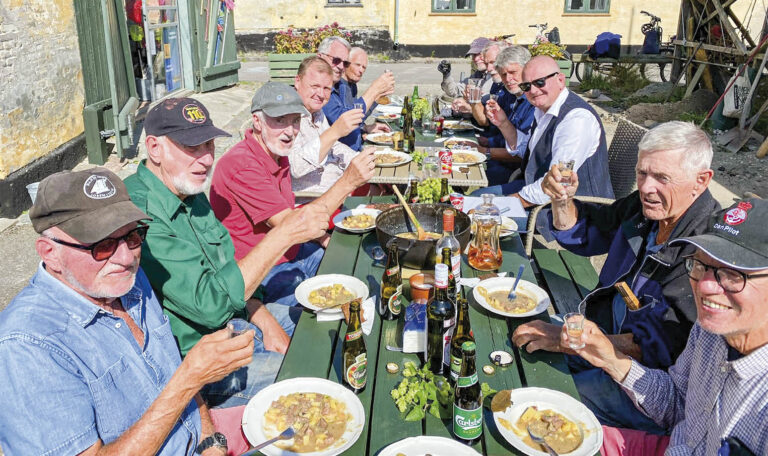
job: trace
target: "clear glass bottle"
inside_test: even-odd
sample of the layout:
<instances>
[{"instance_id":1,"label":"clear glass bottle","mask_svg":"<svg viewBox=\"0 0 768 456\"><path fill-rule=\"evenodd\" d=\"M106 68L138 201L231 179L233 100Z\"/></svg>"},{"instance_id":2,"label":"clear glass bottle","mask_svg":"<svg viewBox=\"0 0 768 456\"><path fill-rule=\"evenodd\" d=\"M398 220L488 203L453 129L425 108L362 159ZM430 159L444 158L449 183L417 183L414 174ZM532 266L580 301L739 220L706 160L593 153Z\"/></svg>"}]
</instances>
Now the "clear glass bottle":
<instances>
[{"instance_id":1,"label":"clear glass bottle","mask_svg":"<svg viewBox=\"0 0 768 456\"><path fill-rule=\"evenodd\" d=\"M489 194L482 194L483 204L476 209L473 216L472 226L474 234L469 246L468 255L468 262L470 266L478 270L488 271L498 269L502 263L502 253L500 247L499 235L501 226L501 217L498 207L493 204L493 195Z\"/></svg>"},{"instance_id":2,"label":"clear glass bottle","mask_svg":"<svg viewBox=\"0 0 768 456\"><path fill-rule=\"evenodd\" d=\"M460 244L454 234L456 210L452 209L445 209L443 212L443 232L442 236L438 241L436 245L436 255L441 256L443 247L449 247L451 252L451 269L457 283L461 277L461 249ZM440 262L442 258L438 257L436 263Z\"/></svg>"}]
</instances>

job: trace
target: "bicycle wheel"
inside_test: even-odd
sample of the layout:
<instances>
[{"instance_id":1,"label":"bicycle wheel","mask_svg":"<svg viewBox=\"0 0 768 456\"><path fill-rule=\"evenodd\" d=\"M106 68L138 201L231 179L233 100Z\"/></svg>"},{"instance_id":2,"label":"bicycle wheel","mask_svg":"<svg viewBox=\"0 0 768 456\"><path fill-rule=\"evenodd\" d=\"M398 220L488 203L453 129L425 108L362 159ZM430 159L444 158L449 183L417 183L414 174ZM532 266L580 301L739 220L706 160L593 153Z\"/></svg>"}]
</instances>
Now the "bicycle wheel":
<instances>
[{"instance_id":1,"label":"bicycle wheel","mask_svg":"<svg viewBox=\"0 0 768 456\"><path fill-rule=\"evenodd\" d=\"M644 63L640 65L640 72L643 78L649 81L656 81L660 80L663 82L668 82L672 80L671 74L673 65L672 63L650 63L646 64ZM674 53L674 49L668 48L662 48L660 51L660 56L667 57L672 57Z\"/></svg>"}]
</instances>

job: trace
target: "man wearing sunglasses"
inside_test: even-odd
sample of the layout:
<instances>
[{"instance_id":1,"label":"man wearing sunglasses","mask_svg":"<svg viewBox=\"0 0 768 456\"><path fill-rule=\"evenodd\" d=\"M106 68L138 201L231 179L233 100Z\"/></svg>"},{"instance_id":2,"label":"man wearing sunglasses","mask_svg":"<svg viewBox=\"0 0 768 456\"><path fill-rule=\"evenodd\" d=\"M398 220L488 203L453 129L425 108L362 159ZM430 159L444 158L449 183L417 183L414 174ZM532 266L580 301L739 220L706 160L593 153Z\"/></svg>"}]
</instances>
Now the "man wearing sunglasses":
<instances>
[{"instance_id":1,"label":"man wearing sunglasses","mask_svg":"<svg viewBox=\"0 0 768 456\"><path fill-rule=\"evenodd\" d=\"M86 171L57 173L42 180L30 216L34 229L41 235L34 244L42 261L35 276L0 315L0 422L0 443L6 454L122 454L195 455L196 449L206 456L226 455L226 440L215 431L208 411L198 392L200 388L249 363L253 353L253 338L251 334L230 339L224 330L202 337L182 362L168 320L139 263L147 226L140 223L149 217L130 201L126 188L117 175L101 167Z\"/></svg>"},{"instance_id":2,"label":"man wearing sunglasses","mask_svg":"<svg viewBox=\"0 0 768 456\"><path fill-rule=\"evenodd\" d=\"M682 352L696 317L696 309L685 272L684 257L694 251L692 247L672 243L677 238L701 234L706 229L709 215L720 207L707 189L713 174L711 168L712 146L706 133L693 124L676 121L662 124L647 132L640 141L636 169L638 191L607 205L581 203L573 198L580 184L580 177L574 173L567 187L562 186L557 165L553 165L543 182L543 189L552 200L552 211L548 221L552 233L561 246L578 255L587 256L607 254L597 286L580 305L580 310L601 327L617 349L653 368L669 368ZM635 409L625 394L604 372L574 356L568 356L567 360L582 399L603 424L661 433L666 431ZM560 326L539 321L523 324L514 331L513 340L518 346L527 345L527 350L560 351L559 337ZM615 289L618 282L624 282L638 299L637 303L627 303Z\"/></svg>"},{"instance_id":3,"label":"man wearing sunglasses","mask_svg":"<svg viewBox=\"0 0 768 456\"><path fill-rule=\"evenodd\" d=\"M366 91L363 96L357 97L357 81L353 81L353 87L345 77L347 72L353 74L353 80L359 72L361 78L367 64L367 56L356 51L355 66L352 68L351 46L348 41L341 37L332 36L324 39L318 47L318 56L325 60L333 68L333 88L328 103L323 107L323 111L329 123L334 125L345 112L355 109L355 104L360 102L365 117L373 108L374 100L382 96L390 95L394 90L394 78L391 72L385 72L376 79ZM342 138L341 142L358 152L362 147L362 131L369 133L380 131L391 131L386 124L374 123L369 126L361 122L358 128ZM364 56L364 61L360 59Z\"/></svg>"},{"instance_id":4,"label":"man wearing sunglasses","mask_svg":"<svg viewBox=\"0 0 768 456\"><path fill-rule=\"evenodd\" d=\"M671 432L668 438L631 430L605 427L603 454L622 455L675 454L687 455L768 454L768 282L768 231L765 226L768 215L768 202L760 199L748 199L711 215L705 233L676 240L675 245L695 248L694 253L685 258L685 268L693 294L697 316L684 350L669 371L647 367L644 362L618 350L594 323L587 320L582 338L585 346L575 352L586 361L601 369L619 385L640 411ZM566 348L566 332L562 330L561 347ZM742 452L734 451L738 445Z\"/></svg>"},{"instance_id":5,"label":"man wearing sunglasses","mask_svg":"<svg viewBox=\"0 0 768 456\"><path fill-rule=\"evenodd\" d=\"M141 263L162 303L183 357L204 335L223 329L231 318L241 318L249 321L256 337L252 351L253 359L246 369L205 387L201 392L209 405L222 408L243 405L260 390L273 382L299 315L285 306L261 299L264 293L257 289L274 264L295 244L323 235L327 226L320 208L301 208L286 218L285 225L262 235L263 242L246 249L237 258L232 237L217 218L205 193L212 178L216 138L230 135L215 127L208 111L199 101L189 98L168 98L159 103L148 112L145 122L147 159L140 163L136 173L125 180L134 203L153 218L142 252Z\"/></svg>"},{"instance_id":6,"label":"man wearing sunglasses","mask_svg":"<svg viewBox=\"0 0 768 456\"><path fill-rule=\"evenodd\" d=\"M542 189L542 182L551 166L561 160L574 160L574 170L583 186L579 188L577 195L614 198L609 176L607 148L604 131L598 114L585 101L565 87L565 76L560 72L557 62L549 56L536 56L529 61L523 69L522 82L518 85L534 108L535 122L522 163L523 177L509 183L487 189L490 193L517 196L525 207L549 203L550 199Z\"/></svg>"}]
</instances>

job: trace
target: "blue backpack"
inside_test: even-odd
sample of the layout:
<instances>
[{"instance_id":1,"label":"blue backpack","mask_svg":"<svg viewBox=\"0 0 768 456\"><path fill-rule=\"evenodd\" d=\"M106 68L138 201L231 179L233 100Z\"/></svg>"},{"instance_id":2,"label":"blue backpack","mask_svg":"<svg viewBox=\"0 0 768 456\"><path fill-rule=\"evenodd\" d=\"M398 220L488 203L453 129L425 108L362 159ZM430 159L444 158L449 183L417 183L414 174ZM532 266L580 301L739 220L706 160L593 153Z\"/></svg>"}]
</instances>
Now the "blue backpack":
<instances>
[{"instance_id":1,"label":"blue backpack","mask_svg":"<svg viewBox=\"0 0 768 456\"><path fill-rule=\"evenodd\" d=\"M603 57L618 59L620 54L620 45L621 35L616 34L609 32L604 32L598 35L593 45L589 49L588 54L592 59Z\"/></svg>"}]
</instances>

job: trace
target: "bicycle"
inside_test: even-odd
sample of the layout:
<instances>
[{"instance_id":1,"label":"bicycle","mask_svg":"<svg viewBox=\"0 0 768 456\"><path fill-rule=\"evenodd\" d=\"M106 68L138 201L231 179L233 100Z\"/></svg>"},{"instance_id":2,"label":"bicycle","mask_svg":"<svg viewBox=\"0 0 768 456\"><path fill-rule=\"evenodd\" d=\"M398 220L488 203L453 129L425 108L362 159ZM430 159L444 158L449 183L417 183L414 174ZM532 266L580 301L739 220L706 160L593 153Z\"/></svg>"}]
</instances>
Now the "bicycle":
<instances>
[{"instance_id":1,"label":"bicycle","mask_svg":"<svg viewBox=\"0 0 768 456\"><path fill-rule=\"evenodd\" d=\"M541 23L539 24L532 24L528 26L537 29L537 33L533 44L536 45L549 42L559 46L562 46L558 27L554 27L551 31L547 32L548 23ZM572 60L571 53L564 49L562 49L565 60Z\"/></svg>"},{"instance_id":2,"label":"bicycle","mask_svg":"<svg viewBox=\"0 0 768 456\"><path fill-rule=\"evenodd\" d=\"M664 82L671 81L672 61L675 47L671 44L674 37L671 37L669 42L661 43L662 29L660 24L661 18L645 11L640 13L649 16L649 22L641 25L641 31L644 35L655 34L659 48L657 52L643 54L642 52L635 56L620 56L619 59L603 58L592 59L586 51L582 56L582 60L576 64L574 70L577 80L582 82L587 65L591 65L592 73L597 73L610 78L615 71L616 65L622 65L630 69L637 64L640 75L647 80L651 80L658 73L659 78ZM655 55L659 56L659 62L647 62ZM646 41L654 39L649 37Z\"/></svg>"}]
</instances>

